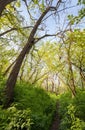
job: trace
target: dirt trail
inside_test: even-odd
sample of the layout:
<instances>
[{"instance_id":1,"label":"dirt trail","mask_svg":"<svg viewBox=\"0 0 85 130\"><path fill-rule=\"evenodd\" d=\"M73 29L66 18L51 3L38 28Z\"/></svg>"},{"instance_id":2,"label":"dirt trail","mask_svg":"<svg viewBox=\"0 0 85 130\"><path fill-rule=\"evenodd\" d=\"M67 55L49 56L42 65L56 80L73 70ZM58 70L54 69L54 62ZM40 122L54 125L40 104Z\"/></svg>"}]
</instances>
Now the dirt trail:
<instances>
[{"instance_id":1,"label":"dirt trail","mask_svg":"<svg viewBox=\"0 0 85 130\"><path fill-rule=\"evenodd\" d=\"M56 107L56 112L52 123L51 128L50 130L59 130L60 119L59 118L59 102L57 102Z\"/></svg>"}]
</instances>

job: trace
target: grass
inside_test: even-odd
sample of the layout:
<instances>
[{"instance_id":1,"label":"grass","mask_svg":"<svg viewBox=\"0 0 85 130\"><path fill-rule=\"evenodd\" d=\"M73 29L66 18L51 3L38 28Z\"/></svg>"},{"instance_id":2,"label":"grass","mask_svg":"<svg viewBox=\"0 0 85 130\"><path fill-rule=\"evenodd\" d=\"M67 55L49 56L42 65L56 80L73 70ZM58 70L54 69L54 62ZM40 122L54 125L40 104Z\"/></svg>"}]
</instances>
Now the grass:
<instances>
[{"instance_id":1,"label":"grass","mask_svg":"<svg viewBox=\"0 0 85 130\"><path fill-rule=\"evenodd\" d=\"M31 118L33 122L33 124L31 126L31 130L49 130L51 124L56 108L56 96L46 92L46 91L36 86L29 84L22 82L24 83L18 84L16 85L14 99L14 103L17 104L17 108L20 109L24 110L25 109L29 108L31 111Z\"/></svg>"}]
</instances>

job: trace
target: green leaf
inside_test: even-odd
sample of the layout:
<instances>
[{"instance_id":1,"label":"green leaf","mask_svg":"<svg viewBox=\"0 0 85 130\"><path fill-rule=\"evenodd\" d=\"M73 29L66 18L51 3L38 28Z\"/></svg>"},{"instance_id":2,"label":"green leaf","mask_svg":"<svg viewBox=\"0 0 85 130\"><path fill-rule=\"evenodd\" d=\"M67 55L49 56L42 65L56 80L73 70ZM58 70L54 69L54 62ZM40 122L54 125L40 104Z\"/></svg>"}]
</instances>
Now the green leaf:
<instances>
[{"instance_id":1,"label":"green leaf","mask_svg":"<svg viewBox=\"0 0 85 130\"><path fill-rule=\"evenodd\" d=\"M38 0L33 0L34 4L38 4Z\"/></svg>"},{"instance_id":2,"label":"green leaf","mask_svg":"<svg viewBox=\"0 0 85 130\"><path fill-rule=\"evenodd\" d=\"M20 0L18 0L16 3L16 7L20 7L21 5Z\"/></svg>"}]
</instances>

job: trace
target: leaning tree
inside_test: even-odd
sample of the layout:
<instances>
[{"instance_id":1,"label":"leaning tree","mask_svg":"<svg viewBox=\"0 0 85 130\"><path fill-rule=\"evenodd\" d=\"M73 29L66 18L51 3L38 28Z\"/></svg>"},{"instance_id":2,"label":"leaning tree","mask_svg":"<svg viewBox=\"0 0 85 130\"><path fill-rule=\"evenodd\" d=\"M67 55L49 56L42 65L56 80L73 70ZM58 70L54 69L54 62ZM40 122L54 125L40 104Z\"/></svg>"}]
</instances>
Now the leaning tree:
<instances>
[{"instance_id":1,"label":"leaning tree","mask_svg":"<svg viewBox=\"0 0 85 130\"><path fill-rule=\"evenodd\" d=\"M61 5L63 5L64 3L64 6L66 1L59 0L55 1L57 0L47 0L49 1L45 0L46 1L40 0L32 0L34 1L27 0L23 0L25 4L25 6L29 15L30 20L34 22L32 22L33 25L29 35L28 34L28 39L26 44L24 46L22 50L14 63L14 65L10 73L6 83L5 90L5 96L6 98L4 106L6 108L10 106L10 105L13 101L14 93L14 89L17 79L22 63L26 55L29 54L29 53L31 49L34 45L35 44L42 39L49 36L56 36L61 32L62 34L62 31L58 32L54 34L48 34L46 31L43 36L39 37L35 37L38 35L37 32L40 26L42 29L42 23L50 17L53 18L50 16L54 15L55 17L59 15L57 14L65 9L69 8ZM5 9L6 5L7 5L12 2L13 3L14 0L10 0L4 1L6 0L1 0L0 3L0 17L1 15L3 10ZM37 12L39 13L37 17L33 17L33 9ZM18 29L14 28L9 30L2 34L10 33L9 32L11 31L16 30ZM15 5L12 4L12 5L14 9L15 10L16 10L14 6ZM10 12L7 12L5 11L4 15ZM22 2L21 0L21 4L23 4ZM2 16L3 18L3 15Z\"/></svg>"}]
</instances>

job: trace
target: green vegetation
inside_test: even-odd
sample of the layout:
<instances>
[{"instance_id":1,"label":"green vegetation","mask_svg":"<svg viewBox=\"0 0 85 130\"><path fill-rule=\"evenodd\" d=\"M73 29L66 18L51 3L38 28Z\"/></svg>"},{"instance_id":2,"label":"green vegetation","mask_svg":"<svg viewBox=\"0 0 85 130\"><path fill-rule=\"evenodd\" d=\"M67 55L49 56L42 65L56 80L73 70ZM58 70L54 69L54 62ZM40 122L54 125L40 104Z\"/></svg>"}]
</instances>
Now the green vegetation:
<instances>
[{"instance_id":1,"label":"green vegetation","mask_svg":"<svg viewBox=\"0 0 85 130\"><path fill-rule=\"evenodd\" d=\"M52 123L53 118L56 110L56 102L58 101L60 105L59 106L59 111L60 121L59 130L84 130L85 128L85 91L83 90L77 90L77 94L75 98L72 98L71 92L66 92L63 94L57 96L48 92L47 92L39 87L36 86L29 83L21 82L22 83L17 83L16 88L15 86L14 100L13 104L7 109L3 109L3 103L2 105L3 99L3 91L2 87L5 83L5 80L2 79L0 83L0 92L2 92L0 96L0 104L1 102L0 109L0 129L3 130L25 130L23 129L29 130L27 129L34 130L49 130Z\"/></svg>"},{"instance_id":2,"label":"green vegetation","mask_svg":"<svg viewBox=\"0 0 85 130\"><path fill-rule=\"evenodd\" d=\"M23 109L30 108L31 112L31 118L34 124L32 124L31 129L34 130L44 130L42 129L48 130L50 125L52 121L53 115L55 111L56 107L55 109L56 105L56 101L55 98L52 97L52 99L49 94L42 89L41 89L36 86L28 84L20 83L22 84L17 85L15 89L15 97L14 101L17 105L18 109Z\"/></svg>"},{"instance_id":3,"label":"green vegetation","mask_svg":"<svg viewBox=\"0 0 85 130\"><path fill-rule=\"evenodd\" d=\"M0 0L0 130L85 130L85 0Z\"/></svg>"},{"instance_id":4,"label":"green vegetation","mask_svg":"<svg viewBox=\"0 0 85 130\"><path fill-rule=\"evenodd\" d=\"M0 129L3 130L20 130L21 129L22 130L27 129L28 130L30 127L31 122L30 117L30 110L29 109L23 110L19 110L15 107L17 106L12 105L14 106L10 107L6 110L3 110L0 106Z\"/></svg>"},{"instance_id":5,"label":"green vegetation","mask_svg":"<svg viewBox=\"0 0 85 130\"><path fill-rule=\"evenodd\" d=\"M79 91L78 92L75 98L73 100L70 96L70 93L68 93L61 95L59 99L60 99L60 107L59 112L61 121L60 125L60 129L58 130L85 130L85 91L82 92L81 90Z\"/></svg>"},{"instance_id":6,"label":"green vegetation","mask_svg":"<svg viewBox=\"0 0 85 130\"><path fill-rule=\"evenodd\" d=\"M15 88L14 98L14 102L7 110L3 110L1 104L0 111L0 129L3 130L17 130L21 129L22 130L30 128L32 130L49 130L51 124L56 108L56 96L52 94L48 93L44 90L34 85L30 85L32 84L21 82L23 83L18 83ZM2 81L0 85L1 87L2 85ZM0 91L2 90L0 87ZM3 93L1 96L3 97Z\"/></svg>"}]
</instances>

